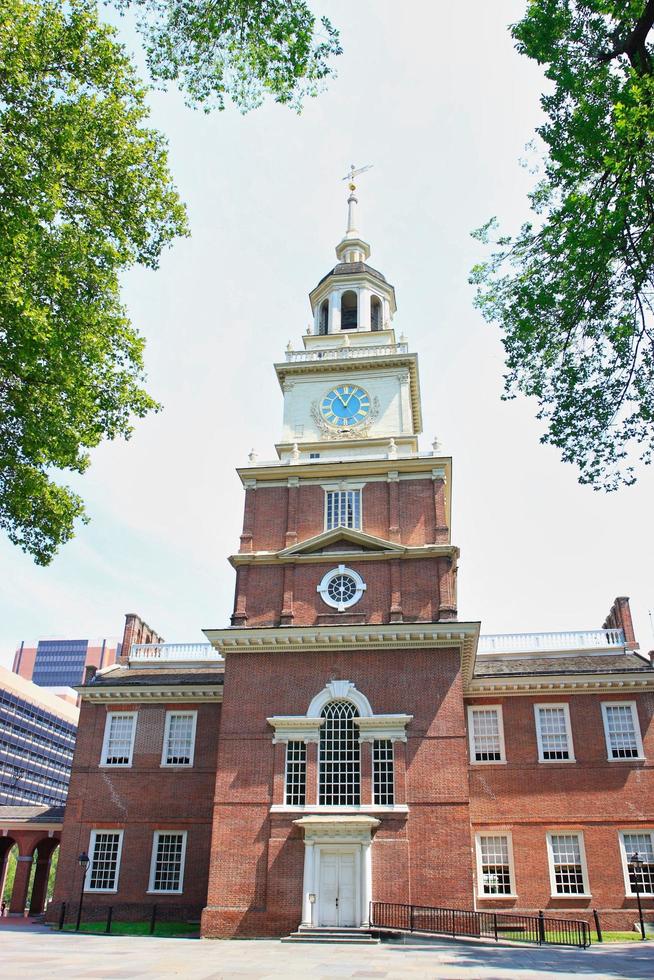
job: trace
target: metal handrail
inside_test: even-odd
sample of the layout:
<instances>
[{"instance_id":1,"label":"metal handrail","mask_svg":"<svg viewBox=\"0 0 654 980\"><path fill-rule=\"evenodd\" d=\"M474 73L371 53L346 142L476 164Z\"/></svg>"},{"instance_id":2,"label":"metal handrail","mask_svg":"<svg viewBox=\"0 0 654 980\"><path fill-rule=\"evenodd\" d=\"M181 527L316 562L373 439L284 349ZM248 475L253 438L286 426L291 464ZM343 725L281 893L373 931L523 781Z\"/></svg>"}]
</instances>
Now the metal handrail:
<instances>
[{"instance_id":1,"label":"metal handrail","mask_svg":"<svg viewBox=\"0 0 654 980\"><path fill-rule=\"evenodd\" d=\"M560 945L587 948L591 944L589 924L584 920L548 917L541 911L536 915L528 915L490 911L463 910L444 907L432 907L372 901L370 905L370 928L386 931L418 932L448 935L453 938L462 937L490 938L496 941L506 940L544 945Z\"/></svg>"}]
</instances>

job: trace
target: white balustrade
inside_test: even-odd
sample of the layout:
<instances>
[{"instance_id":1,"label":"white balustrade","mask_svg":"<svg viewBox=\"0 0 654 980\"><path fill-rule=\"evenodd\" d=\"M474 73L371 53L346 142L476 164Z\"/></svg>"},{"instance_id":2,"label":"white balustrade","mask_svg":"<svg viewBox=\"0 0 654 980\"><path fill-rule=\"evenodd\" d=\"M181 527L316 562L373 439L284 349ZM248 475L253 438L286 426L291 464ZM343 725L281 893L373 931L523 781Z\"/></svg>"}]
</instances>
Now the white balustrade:
<instances>
[{"instance_id":1,"label":"white balustrade","mask_svg":"<svg viewBox=\"0 0 654 980\"><path fill-rule=\"evenodd\" d=\"M210 643L188 643L184 644L162 643L152 643L150 644L133 644L129 656L130 663L192 662L217 662L223 659Z\"/></svg>"},{"instance_id":2,"label":"white balustrade","mask_svg":"<svg viewBox=\"0 0 654 980\"><path fill-rule=\"evenodd\" d=\"M321 360L335 360L364 358L372 356L384 356L408 353L408 343L403 343L387 345L349 346L342 346L335 348L327 348L320 350L292 351L286 351L286 361L291 363L310 362Z\"/></svg>"},{"instance_id":3,"label":"white balustrade","mask_svg":"<svg viewBox=\"0 0 654 980\"><path fill-rule=\"evenodd\" d=\"M503 653L524 653L623 648L625 644L624 634L621 629L599 629L595 630L481 635L479 639L478 652L482 654Z\"/></svg>"}]
</instances>

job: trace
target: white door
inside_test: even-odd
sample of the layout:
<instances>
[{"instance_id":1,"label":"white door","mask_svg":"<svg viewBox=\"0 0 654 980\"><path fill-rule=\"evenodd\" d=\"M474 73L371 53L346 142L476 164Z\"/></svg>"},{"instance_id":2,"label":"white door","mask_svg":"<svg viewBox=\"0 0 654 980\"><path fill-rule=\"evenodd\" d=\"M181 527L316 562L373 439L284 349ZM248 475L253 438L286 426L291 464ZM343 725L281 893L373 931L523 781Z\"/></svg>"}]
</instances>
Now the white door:
<instances>
[{"instance_id":1,"label":"white door","mask_svg":"<svg viewBox=\"0 0 654 980\"><path fill-rule=\"evenodd\" d=\"M358 925L356 914L355 856L353 852L330 852L322 851L320 862L320 892L319 896L320 908L320 925L330 927L348 927Z\"/></svg>"}]
</instances>

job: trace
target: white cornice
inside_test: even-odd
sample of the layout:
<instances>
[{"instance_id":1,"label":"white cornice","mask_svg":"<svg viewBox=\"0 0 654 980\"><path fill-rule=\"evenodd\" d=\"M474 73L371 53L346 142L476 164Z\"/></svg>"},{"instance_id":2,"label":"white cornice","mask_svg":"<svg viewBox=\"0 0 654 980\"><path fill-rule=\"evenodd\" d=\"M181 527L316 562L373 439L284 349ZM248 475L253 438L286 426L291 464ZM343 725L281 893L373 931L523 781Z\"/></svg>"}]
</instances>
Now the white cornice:
<instances>
[{"instance_id":1,"label":"white cornice","mask_svg":"<svg viewBox=\"0 0 654 980\"><path fill-rule=\"evenodd\" d=\"M92 687L81 687L77 689L83 701L96 702L106 702L161 701L223 701L223 686L218 687L198 685L194 686L159 685L129 686L131 687L102 685L96 688Z\"/></svg>"},{"instance_id":2,"label":"white cornice","mask_svg":"<svg viewBox=\"0 0 654 980\"><path fill-rule=\"evenodd\" d=\"M527 676L507 675L492 677L477 677L464 685L464 695L468 697L489 696L504 696L576 693L581 694L615 693L619 692L632 693L636 691L654 690L654 674L644 677L642 673L625 671L618 674L577 674L541 675L535 674Z\"/></svg>"},{"instance_id":3,"label":"white cornice","mask_svg":"<svg viewBox=\"0 0 654 980\"><path fill-rule=\"evenodd\" d=\"M396 551L362 551L346 549L319 553L299 554L286 556L276 552L237 553L228 558L233 567L258 564L289 564L338 563L337 559L347 557L349 561L379 561L395 559L422 559L448 557L456 563L459 556L459 548L452 545L430 545L417 547L402 547Z\"/></svg>"},{"instance_id":4,"label":"white cornice","mask_svg":"<svg viewBox=\"0 0 654 980\"><path fill-rule=\"evenodd\" d=\"M274 730L273 744L280 743L285 743L291 740L297 740L307 742L319 742L321 726L325 724L325 719L321 717L293 716L274 716L266 719L268 723Z\"/></svg>"},{"instance_id":5,"label":"white cornice","mask_svg":"<svg viewBox=\"0 0 654 980\"><path fill-rule=\"evenodd\" d=\"M393 714L391 715L374 715L370 717L361 717L352 719L359 728L361 742L384 740L407 742L406 727L413 719L413 715L401 714Z\"/></svg>"}]
</instances>

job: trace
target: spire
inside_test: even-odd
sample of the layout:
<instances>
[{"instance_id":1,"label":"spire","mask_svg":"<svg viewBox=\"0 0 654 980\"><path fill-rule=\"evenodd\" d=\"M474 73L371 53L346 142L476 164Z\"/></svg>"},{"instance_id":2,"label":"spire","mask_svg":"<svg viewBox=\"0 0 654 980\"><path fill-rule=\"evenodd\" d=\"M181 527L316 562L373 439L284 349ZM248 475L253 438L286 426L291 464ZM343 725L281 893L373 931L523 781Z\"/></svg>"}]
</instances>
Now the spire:
<instances>
[{"instance_id":1,"label":"spire","mask_svg":"<svg viewBox=\"0 0 654 980\"><path fill-rule=\"evenodd\" d=\"M355 207L358 203L358 199L355 194L356 188L353 178L370 169L372 165L367 165L357 169L352 163L350 170L343 180L348 181L349 196L347 200L348 208L348 215L347 228L344 237L336 248L337 256L341 262L349 263L354 262L365 262L370 254L370 246L360 238L360 234L356 226L356 214Z\"/></svg>"}]
</instances>

